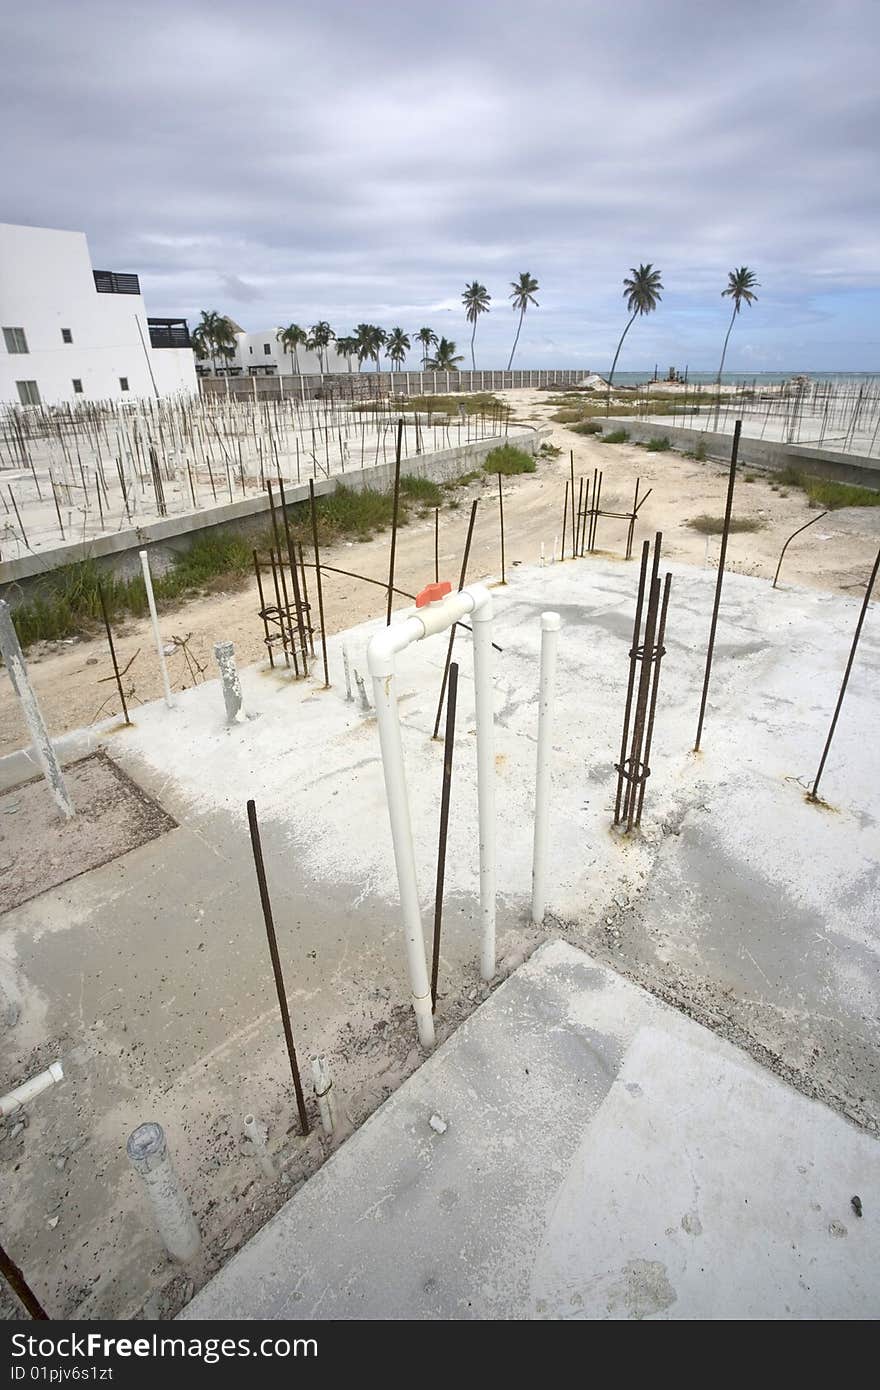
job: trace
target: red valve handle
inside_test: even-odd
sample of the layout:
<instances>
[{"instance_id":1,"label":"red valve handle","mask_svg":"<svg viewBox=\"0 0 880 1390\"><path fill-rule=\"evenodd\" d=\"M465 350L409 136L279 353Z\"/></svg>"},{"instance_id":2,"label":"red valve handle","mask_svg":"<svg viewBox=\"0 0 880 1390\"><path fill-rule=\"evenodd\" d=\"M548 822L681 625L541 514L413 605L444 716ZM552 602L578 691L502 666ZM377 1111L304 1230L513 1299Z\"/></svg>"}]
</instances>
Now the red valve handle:
<instances>
[{"instance_id":1,"label":"red valve handle","mask_svg":"<svg viewBox=\"0 0 880 1390\"><path fill-rule=\"evenodd\" d=\"M438 601L451 592L452 587L450 581L441 581L428 584L416 597L415 604L419 608Z\"/></svg>"}]
</instances>

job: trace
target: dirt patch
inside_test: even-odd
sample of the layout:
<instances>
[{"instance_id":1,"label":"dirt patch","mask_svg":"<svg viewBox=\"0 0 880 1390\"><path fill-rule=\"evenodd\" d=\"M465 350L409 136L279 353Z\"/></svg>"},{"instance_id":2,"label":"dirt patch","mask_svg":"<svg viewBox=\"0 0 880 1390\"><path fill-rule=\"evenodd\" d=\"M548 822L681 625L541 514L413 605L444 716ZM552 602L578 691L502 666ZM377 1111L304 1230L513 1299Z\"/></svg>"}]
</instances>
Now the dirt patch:
<instances>
[{"instance_id":1,"label":"dirt patch","mask_svg":"<svg viewBox=\"0 0 880 1390\"><path fill-rule=\"evenodd\" d=\"M176 821L123 773L102 750L67 766L64 772L77 815L64 822L57 813L42 776L21 784L0 795L0 913L6 912L48 890L112 860L176 827Z\"/></svg>"}]
</instances>

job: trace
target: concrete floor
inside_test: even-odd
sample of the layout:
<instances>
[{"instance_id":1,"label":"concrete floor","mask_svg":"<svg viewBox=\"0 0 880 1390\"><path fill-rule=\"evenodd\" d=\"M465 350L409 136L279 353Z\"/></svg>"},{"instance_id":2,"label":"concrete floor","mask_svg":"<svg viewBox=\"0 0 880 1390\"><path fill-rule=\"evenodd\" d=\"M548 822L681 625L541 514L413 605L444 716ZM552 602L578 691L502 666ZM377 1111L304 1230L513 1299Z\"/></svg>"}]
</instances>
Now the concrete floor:
<instances>
[{"instance_id":1,"label":"concrete floor","mask_svg":"<svg viewBox=\"0 0 880 1390\"><path fill-rule=\"evenodd\" d=\"M186 1319L725 1319L872 1318L880 1314L880 1151L876 1142L822 1106L802 1097L727 1044L568 945L556 940L540 948L367 1123L187 1307ZM441 1134L430 1126L434 1115L448 1126Z\"/></svg>"},{"instance_id":2,"label":"concrete floor","mask_svg":"<svg viewBox=\"0 0 880 1390\"><path fill-rule=\"evenodd\" d=\"M256 798L295 1029L302 1053L326 1051L336 1072L345 1130L358 1126L419 1063L403 967L394 870L374 718L344 698L342 642L360 671L371 623L329 642L332 690L253 667L242 673L251 722L228 731L216 682L138 711L135 727L103 735L108 751L179 823L169 834L7 913L0 922L0 983L11 1023L0 1041L3 1080L11 1086L61 1056L69 1079L32 1107L26 1131L0 1138L0 1165L9 1196L5 1240L57 1316L127 1316L160 1294L172 1312L186 1295L186 1277L168 1294L171 1276L124 1158L126 1134L144 1118L164 1123L206 1236L206 1259L190 1276L197 1287L280 1205L291 1188L260 1189L253 1162L241 1152L240 1118L258 1100L287 1180L294 1187L323 1160L320 1139L298 1139L247 835L244 801ZM806 591L772 591L766 582L731 574L725 580L713 684L701 757L692 754L714 574L676 565L643 835L628 842L609 831L636 581L636 566L596 558L513 573L507 589L497 590L496 764L499 790L499 963L502 977L547 935L527 925L540 611L554 606L562 615L548 931L572 942L743 1048L791 1083L875 1131L880 1113L878 1054L880 797L875 729L880 633L872 606L823 785L829 807L808 806L804 793L818 762L860 602ZM469 637L459 636L461 673L439 1017L442 1038L478 1003L473 708ZM425 921L431 902L443 746L429 739L445 646L441 637L411 649L401 670L400 697ZM0 787L28 775L20 757L0 764Z\"/></svg>"}]
</instances>

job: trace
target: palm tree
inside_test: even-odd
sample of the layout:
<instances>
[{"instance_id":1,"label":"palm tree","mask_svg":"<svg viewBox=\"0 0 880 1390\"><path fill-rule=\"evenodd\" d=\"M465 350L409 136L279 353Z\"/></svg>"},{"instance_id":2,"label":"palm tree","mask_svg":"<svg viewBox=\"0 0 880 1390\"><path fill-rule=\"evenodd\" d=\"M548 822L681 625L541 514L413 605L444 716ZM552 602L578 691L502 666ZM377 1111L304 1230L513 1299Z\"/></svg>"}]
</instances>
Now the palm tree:
<instances>
[{"instance_id":1,"label":"palm tree","mask_svg":"<svg viewBox=\"0 0 880 1390\"><path fill-rule=\"evenodd\" d=\"M230 356L225 350L231 348L234 356L235 346L235 331L229 319L215 311L203 311L200 320L194 331L199 346L196 351L211 359L215 376L217 371L217 355Z\"/></svg>"},{"instance_id":2,"label":"palm tree","mask_svg":"<svg viewBox=\"0 0 880 1390\"><path fill-rule=\"evenodd\" d=\"M335 339L335 334L330 325L325 321L320 321L310 329L306 344L308 350L316 352L318 357L319 369L322 375L325 371L325 353L331 341Z\"/></svg>"},{"instance_id":3,"label":"palm tree","mask_svg":"<svg viewBox=\"0 0 880 1390\"><path fill-rule=\"evenodd\" d=\"M352 373L352 357L357 354L358 346L358 339L351 335L336 338L336 352L345 359L347 363L348 371Z\"/></svg>"},{"instance_id":4,"label":"palm tree","mask_svg":"<svg viewBox=\"0 0 880 1390\"><path fill-rule=\"evenodd\" d=\"M519 274L519 280L511 283L512 294L509 296L513 302L512 307L514 311L519 310L520 315L516 334L509 361L507 370L511 370L512 364L517 346L524 316L529 303L539 307L533 295L539 290L539 284L527 271Z\"/></svg>"},{"instance_id":5,"label":"palm tree","mask_svg":"<svg viewBox=\"0 0 880 1390\"><path fill-rule=\"evenodd\" d=\"M398 327L394 327L388 336L386 354L392 363L392 371L395 365L399 371L407 353L411 347L410 338Z\"/></svg>"},{"instance_id":6,"label":"palm tree","mask_svg":"<svg viewBox=\"0 0 880 1390\"><path fill-rule=\"evenodd\" d=\"M663 288L659 271L654 270L652 264L648 264L630 268L630 277L623 280L623 294L631 315L620 337L610 372L606 400L606 417L610 411L610 400L615 368L623 342L630 327L638 316L645 315L655 310L662 297L660 292Z\"/></svg>"},{"instance_id":7,"label":"palm tree","mask_svg":"<svg viewBox=\"0 0 880 1390\"><path fill-rule=\"evenodd\" d=\"M285 328L277 330L276 340L282 344L283 352L292 354L294 369L297 375L301 374L298 358L298 347L306 345L308 336L305 330L297 324L291 323Z\"/></svg>"},{"instance_id":8,"label":"palm tree","mask_svg":"<svg viewBox=\"0 0 880 1390\"><path fill-rule=\"evenodd\" d=\"M722 292L722 297L731 297L734 306L729 325L725 336L722 354L717 380L715 427L717 429L720 410L720 393L721 381L729 338L736 317L743 303L750 304L757 301L757 295L753 292L755 288L760 287L755 275L746 265L728 272L728 285Z\"/></svg>"},{"instance_id":9,"label":"palm tree","mask_svg":"<svg viewBox=\"0 0 880 1390\"><path fill-rule=\"evenodd\" d=\"M475 280L466 287L461 299L466 310L466 319L473 325L471 343L472 370L476 370L475 364L474 345L476 326L478 318L482 313L489 312L491 297L485 286Z\"/></svg>"},{"instance_id":10,"label":"palm tree","mask_svg":"<svg viewBox=\"0 0 880 1390\"><path fill-rule=\"evenodd\" d=\"M435 356L427 361L427 369L437 371L458 371L458 363L465 359L461 356L456 354L456 343L441 336L437 345Z\"/></svg>"},{"instance_id":11,"label":"palm tree","mask_svg":"<svg viewBox=\"0 0 880 1390\"><path fill-rule=\"evenodd\" d=\"M438 338L435 332L429 327L422 327L415 336L417 340L422 346L422 370L426 368L430 348L438 343Z\"/></svg>"}]
</instances>

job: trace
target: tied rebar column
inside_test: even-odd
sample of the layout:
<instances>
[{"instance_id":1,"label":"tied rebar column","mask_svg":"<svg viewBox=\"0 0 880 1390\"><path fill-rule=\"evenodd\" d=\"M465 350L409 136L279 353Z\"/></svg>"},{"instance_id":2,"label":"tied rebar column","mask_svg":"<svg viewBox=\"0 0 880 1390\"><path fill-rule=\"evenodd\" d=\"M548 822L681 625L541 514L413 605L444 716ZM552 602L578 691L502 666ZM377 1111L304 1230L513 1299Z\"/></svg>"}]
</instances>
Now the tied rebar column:
<instances>
[{"instance_id":1,"label":"tied rebar column","mask_svg":"<svg viewBox=\"0 0 880 1390\"><path fill-rule=\"evenodd\" d=\"M727 546L729 535L736 475L737 459L742 422L739 418L735 422L723 529L712 615L703 686L697 732L693 751L699 753L711 673L719 609L724 577Z\"/></svg>"},{"instance_id":2,"label":"tied rebar column","mask_svg":"<svg viewBox=\"0 0 880 1390\"><path fill-rule=\"evenodd\" d=\"M627 834L640 826L646 781L651 774L650 760L662 659L665 654L664 638L672 577L667 573L661 596L659 570L662 536L658 531L655 537L653 563L648 577L649 542L644 541L632 642L629 655L630 663L619 761L614 765L618 775L614 815L614 826L624 825ZM641 630L646 592L647 605L643 636Z\"/></svg>"}]
</instances>

